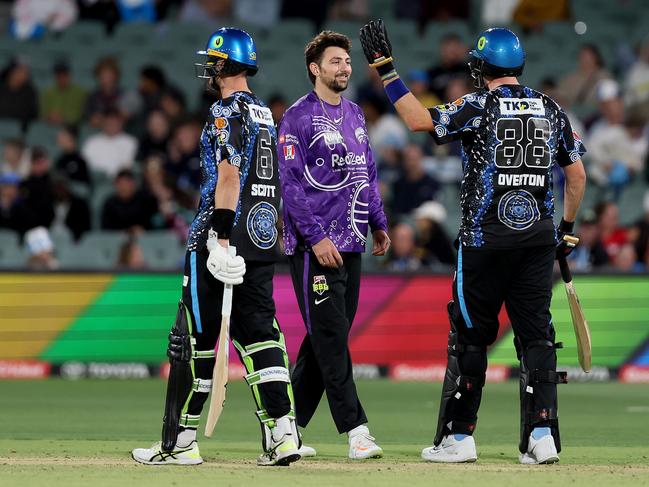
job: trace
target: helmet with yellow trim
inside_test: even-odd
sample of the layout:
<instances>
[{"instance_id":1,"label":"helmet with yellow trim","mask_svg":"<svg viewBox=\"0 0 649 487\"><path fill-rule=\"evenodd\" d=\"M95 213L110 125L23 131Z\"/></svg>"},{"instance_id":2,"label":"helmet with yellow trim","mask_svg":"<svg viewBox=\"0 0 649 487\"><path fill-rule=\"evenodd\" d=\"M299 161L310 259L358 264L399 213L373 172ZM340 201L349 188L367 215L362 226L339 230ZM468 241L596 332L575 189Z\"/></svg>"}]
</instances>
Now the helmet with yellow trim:
<instances>
[{"instance_id":1,"label":"helmet with yellow trim","mask_svg":"<svg viewBox=\"0 0 649 487\"><path fill-rule=\"evenodd\" d=\"M216 77L223 77L245 72L250 76L254 76L258 70L257 61L257 52L255 42L249 34L241 29L226 27L218 30L211 35L204 50L197 51L197 55L206 56L204 63L195 63L196 77L204 79L210 79Z\"/></svg>"},{"instance_id":2,"label":"helmet with yellow trim","mask_svg":"<svg viewBox=\"0 0 649 487\"><path fill-rule=\"evenodd\" d=\"M518 77L522 74L525 61L525 52L519 39L511 30L504 28L492 28L485 31L479 36L475 46L469 53L471 57L469 65L476 87L483 88L484 84L483 76L494 78L510 76Z\"/></svg>"}]
</instances>

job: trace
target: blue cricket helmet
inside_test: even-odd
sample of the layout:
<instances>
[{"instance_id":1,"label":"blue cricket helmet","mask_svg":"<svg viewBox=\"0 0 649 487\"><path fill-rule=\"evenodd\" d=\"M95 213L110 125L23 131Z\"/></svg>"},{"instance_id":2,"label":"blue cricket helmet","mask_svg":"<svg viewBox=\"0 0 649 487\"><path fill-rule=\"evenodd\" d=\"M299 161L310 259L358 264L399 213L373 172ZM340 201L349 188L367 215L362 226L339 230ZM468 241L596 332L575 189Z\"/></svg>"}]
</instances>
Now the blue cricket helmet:
<instances>
[{"instance_id":1,"label":"blue cricket helmet","mask_svg":"<svg viewBox=\"0 0 649 487\"><path fill-rule=\"evenodd\" d=\"M196 77L208 79L219 76L237 73L245 70L249 76L254 76L258 70L257 59L257 51L255 43L251 36L241 29L226 27L218 30L211 35L204 50L196 51L198 55L207 56L207 60L203 63L196 63L195 66L202 69L202 73L197 69Z\"/></svg>"},{"instance_id":2,"label":"blue cricket helmet","mask_svg":"<svg viewBox=\"0 0 649 487\"><path fill-rule=\"evenodd\" d=\"M472 59L469 64L471 70L471 74L475 81L478 88L484 87L483 74L492 77L518 76L522 74L525 61L525 52L519 39L511 30L504 28L492 28L483 32L479 37L474 48L469 53Z\"/></svg>"}]
</instances>

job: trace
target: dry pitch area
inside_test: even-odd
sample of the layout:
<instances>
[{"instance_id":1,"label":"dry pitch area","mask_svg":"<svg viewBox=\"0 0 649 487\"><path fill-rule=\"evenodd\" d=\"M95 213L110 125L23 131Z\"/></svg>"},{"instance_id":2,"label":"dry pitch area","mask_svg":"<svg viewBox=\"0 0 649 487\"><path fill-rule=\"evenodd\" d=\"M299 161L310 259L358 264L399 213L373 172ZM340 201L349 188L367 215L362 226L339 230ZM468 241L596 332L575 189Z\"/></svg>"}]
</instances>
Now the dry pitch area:
<instances>
[{"instance_id":1,"label":"dry pitch area","mask_svg":"<svg viewBox=\"0 0 649 487\"><path fill-rule=\"evenodd\" d=\"M229 384L227 406L212 439L201 439L201 450L206 463L197 467L151 467L135 464L129 457L130 448L149 445L158 439L165 386L161 381L50 381L0 383L0 486L152 486L253 485L264 486L328 485L408 486L479 482L480 487L505 485L598 486L649 485L649 387L614 384L571 384L560 388L560 411L564 448L559 466L522 467L516 463L518 432L518 383L487 384L476 437L480 459L473 465L431 465L419 461L419 450L430 443L434 433L440 384L394 383L383 381L359 382L359 389L373 432L387 454L384 459L357 463L346 459L345 437L337 435L324 402L304 438L320 452L318 458L299 462L287 468L258 468L253 461L260 448L251 395L243 383Z\"/></svg>"}]
</instances>

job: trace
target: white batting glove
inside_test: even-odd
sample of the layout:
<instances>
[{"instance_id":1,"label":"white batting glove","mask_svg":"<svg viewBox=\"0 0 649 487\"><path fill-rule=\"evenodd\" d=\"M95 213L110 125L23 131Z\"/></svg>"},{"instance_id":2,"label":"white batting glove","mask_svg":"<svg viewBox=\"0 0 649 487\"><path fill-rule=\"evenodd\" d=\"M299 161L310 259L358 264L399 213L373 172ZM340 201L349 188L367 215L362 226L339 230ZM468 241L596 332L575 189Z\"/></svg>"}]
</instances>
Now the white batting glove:
<instances>
[{"instance_id":1,"label":"white batting glove","mask_svg":"<svg viewBox=\"0 0 649 487\"><path fill-rule=\"evenodd\" d=\"M246 267L244 259L240 256L230 256L226 248L219 244L217 238L217 234L210 230L207 242L207 247L209 254L206 265L209 272L218 280L225 284L236 285L243 283L243 277L246 271Z\"/></svg>"}]
</instances>

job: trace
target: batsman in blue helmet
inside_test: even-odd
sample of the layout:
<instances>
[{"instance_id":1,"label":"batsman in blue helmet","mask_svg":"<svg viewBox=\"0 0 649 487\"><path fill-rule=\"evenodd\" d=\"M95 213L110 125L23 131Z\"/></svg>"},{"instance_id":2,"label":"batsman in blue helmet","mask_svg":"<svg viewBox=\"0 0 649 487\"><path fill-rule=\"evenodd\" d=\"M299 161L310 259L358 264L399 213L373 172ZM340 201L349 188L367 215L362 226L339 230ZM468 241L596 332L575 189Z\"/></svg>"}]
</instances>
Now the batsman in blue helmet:
<instances>
[{"instance_id":1,"label":"batsman in blue helmet","mask_svg":"<svg viewBox=\"0 0 649 487\"><path fill-rule=\"evenodd\" d=\"M557 403L557 384L566 382L566 373L556 371L556 350L562 346L556 342L550 309L554 258L564 258L575 246L563 237L572 236L574 222L584 193L586 177L581 159L586 150L561 107L550 97L518 82L525 65L525 53L519 38L507 28L491 28L480 34L469 54L469 66L477 90L447 104L426 108L410 93L395 69L392 49L384 22L370 21L361 29L360 39L366 57L382 78L386 94L411 131L428 131L438 145L460 140L462 148L463 176L460 195L462 219L456 244L457 254L452 301L447 305L450 322L447 364L436 433L432 446L422 450L422 459L432 462L456 463L476 461L478 456L473 436L487 369L487 347L495 342L499 326L498 315L504 303L512 325L520 367L520 463L541 464L558 462L561 449ZM556 229L554 223L553 165L558 165L565 173L563 217Z\"/></svg>"},{"instance_id":2,"label":"batsman in blue helmet","mask_svg":"<svg viewBox=\"0 0 649 487\"><path fill-rule=\"evenodd\" d=\"M270 109L249 89L248 78L257 72L257 49L251 36L239 28L222 28L213 33L204 49L196 52L205 58L195 65L197 77L208 80L208 86L218 92L218 100L212 105L200 138L202 183L199 207L188 237L182 292L176 320L170 333L167 353L171 363L168 383L161 441L150 448L138 448L132 451L133 458L142 464L202 464L196 436L203 407L210 393L215 363L215 349L221 326L221 315L225 285L233 286L229 336L247 372L245 378L253 393L257 417L261 425L263 453L256 459L259 466L287 465L316 452L308 447L302 447L295 421L295 410L284 337L275 316L273 281L275 263L280 255L277 224L280 207L280 196L276 130Z\"/></svg>"}]
</instances>

